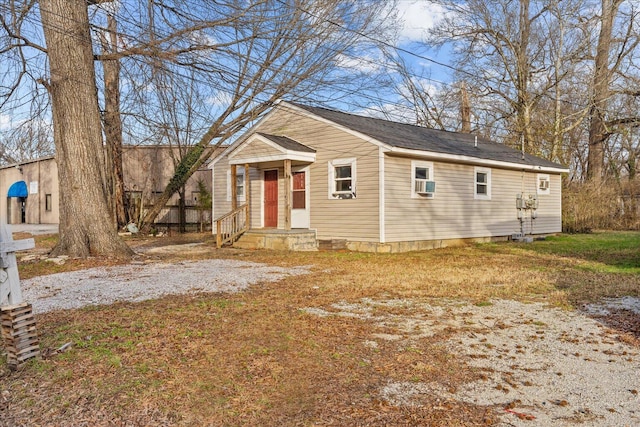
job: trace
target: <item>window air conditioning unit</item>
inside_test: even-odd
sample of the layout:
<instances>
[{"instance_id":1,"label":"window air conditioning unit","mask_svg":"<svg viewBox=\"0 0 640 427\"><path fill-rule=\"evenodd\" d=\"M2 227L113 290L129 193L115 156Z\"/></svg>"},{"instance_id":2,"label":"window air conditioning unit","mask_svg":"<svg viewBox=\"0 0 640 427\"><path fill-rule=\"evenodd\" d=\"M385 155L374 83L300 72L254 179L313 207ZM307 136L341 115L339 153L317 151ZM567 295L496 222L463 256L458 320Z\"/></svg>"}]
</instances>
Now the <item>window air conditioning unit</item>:
<instances>
[{"instance_id":1,"label":"window air conditioning unit","mask_svg":"<svg viewBox=\"0 0 640 427\"><path fill-rule=\"evenodd\" d=\"M420 179L416 179L415 184L415 192L419 194L424 194L429 195L435 193L435 182L433 181L424 180Z\"/></svg>"},{"instance_id":2,"label":"window air conditioning unit","mask_svg":"<svg viewBox=\"0 0 640 427\"><path fill-rule=\"evenodd\" d=\"M540 180L539 183L539 190L545 191L549 189L549 184L550 184L549 180L545 180Z\"/></svg>"}]
</instances>

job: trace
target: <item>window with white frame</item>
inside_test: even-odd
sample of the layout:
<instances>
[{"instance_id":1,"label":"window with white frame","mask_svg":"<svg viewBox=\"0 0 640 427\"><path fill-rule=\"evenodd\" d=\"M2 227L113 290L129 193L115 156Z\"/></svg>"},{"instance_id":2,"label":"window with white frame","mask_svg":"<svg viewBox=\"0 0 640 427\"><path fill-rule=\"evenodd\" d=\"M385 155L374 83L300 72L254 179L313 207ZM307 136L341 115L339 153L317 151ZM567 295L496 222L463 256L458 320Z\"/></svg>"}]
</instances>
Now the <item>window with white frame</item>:
<instances>
[{"instance_id":1,"label":"window with white frame","mask_svg":"<svg viewBox=\"0 0 640 427\"><path fill-rule=\"evenodd\" d=\"M244 168L236 168L236 192L238 201L245 201L245 172ZM227 172L227 201L231 201L231 195L232 191L231 184L232 182L231 171L230 168Z\"/></svg>"},{"instance_id":2,"label":"window with white frame","mask_svg":"<svg viewBox=\"0 0 640 427\"><path fill-rule=\"evenodd\" d=\"M433 198L435 193L434 168L432 162L416 161L411 161L411 198Z\"/></svg>"},{"instance_id":3,"label":"window with white frame","mask_svg":"<svg viewBox=\"0 0 640 427\"><path fill-rule=\"evenodd\" d=\"M537 177L537 194L542 195L549 195L550 193L550 176L546 174L538 174Z\"/></svg>"},{"instance_id":4,"label":"window with white frame","mask_svg":"<svg viewBox=\"0 0 640 427\"><path fill-rule=\"evenodd\" d=\"M474 198L481 200L491 200L491 169L478 167L474 167Z\"/></svg>"},{"instance_id":5,"label":"window with white frame","mask_svg":"<svg viewBox=\"0 0 640 427\"><path fill-rule=\"evenodd\" d=\"M356 197L356 158L350 158L348 159L336 159L328 162L328 184L329 190L328 195L329 199L351 199Z\"/></svg>"}]
</instances>

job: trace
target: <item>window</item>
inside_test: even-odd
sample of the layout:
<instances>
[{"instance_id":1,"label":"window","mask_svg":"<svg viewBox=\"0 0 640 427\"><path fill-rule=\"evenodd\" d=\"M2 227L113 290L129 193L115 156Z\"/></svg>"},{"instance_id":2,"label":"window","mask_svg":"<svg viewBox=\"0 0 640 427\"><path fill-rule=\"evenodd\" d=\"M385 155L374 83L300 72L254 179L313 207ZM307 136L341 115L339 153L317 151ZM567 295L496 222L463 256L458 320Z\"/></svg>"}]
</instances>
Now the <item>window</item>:
<instances>
[{"instance_id":1,"label":"window","mask_svg":"<svg viewBox=\"0 0 640 427\"><path fill-rule=\"evenodd\" d=\"M52 195L50 194L45 194L45 211L50 212L52 211Z\"/></svg>"},{"instance_id":2,"label":"window","mask_svg":"<svg viewBox=\"0 0 640 427\"><path fill-rule=\"evenodd\" d=\"M482 200L491 200L491 169L486 168L482 168L476 167L474 170L475 181L474 182L474 198Z\"/></svg>"},{"instance_id":3,"label":"window","mask_svg":"<svg viewBox=\"0 0 640 427\"><path fill-rule=\"evenodd\" d=\"M411 179L412 184L411 195L412 198L433 198L435 191L434 172L433 163L420 161L411 161L412 172Z\"/></svg>"},{"instance_id":4,"label":"window","mask_svg":"<svg viewBox=\"0 0 640 427\"><path fill-rule=\"evenodd\" d=\"M293 172L292 175L293 180L292 195L292 209L306 209L306 180L304 171L300 171L298 172Z\"/></svg>"},{"instance_id":5,"label":"window","mask_svg":"<svg viewBox=\"0 0 640 427\"><path fill-rule=\"evenodd\" d=\"M545 174L538 174L537 177L537 194L542 195L549 195L550 193L550 176Z\"/></svg>"},{"instance_id":6,"label":"window","mask_svg":"<svg viewBox=\"0 0 640 427\"><path fill-rule=\"evenodd\" d=\"M236 192L238 201L245 201L245 175L244 177L245 172L244 168L238 167L236 171ZM231 185L231 171L230 168L227 172L227 201L231 201L232 186Z\"/></svg>"},{"instance_id":7,"label":"window","mask_svg":"<svg viewBox=\"0 0 640 427\"><path fill-rule=\"evenodd\" d=\"M350 199L356 197L356 161L353 157L352 159L338 159L328 162L329 190L328 198L332 199Z\"/></svg>"}]
</instances>

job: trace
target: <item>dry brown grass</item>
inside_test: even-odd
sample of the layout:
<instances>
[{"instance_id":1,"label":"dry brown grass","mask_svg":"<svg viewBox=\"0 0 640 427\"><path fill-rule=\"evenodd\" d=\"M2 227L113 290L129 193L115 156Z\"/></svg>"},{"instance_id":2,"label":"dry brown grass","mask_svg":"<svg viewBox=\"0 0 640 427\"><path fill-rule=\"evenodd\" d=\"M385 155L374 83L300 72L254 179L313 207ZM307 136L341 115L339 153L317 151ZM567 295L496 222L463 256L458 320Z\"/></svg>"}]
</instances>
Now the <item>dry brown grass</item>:
<instances>
[{"instance_id":1,"label":"dry brown grass","mask_svg":"<svg viewBox=\"0 0 640 427\"><path fill-rule=\"evenodd\" d=\"M363 344L378 328L369 322L355 318L313 316L300 309L307 307L327 307L339 301L356 302L364 298L384 299L401 298L432 301L438 298L459 298L481 303L496 297L546 301L554 305L567 306L591 299L623 293L637 295L640 283L638 275L593 272L580 267L587 261L541 253L526 246L502 245L471 246L397 255L382 255L342 252L297 253L214 249L208 237L202 246L211 250L146 256L166 260L209 257L242 259L285 266L313 265L312 274L288 278L275 284L262 284L240 294L188 295L134 304L123 303L105 307L50 313L37 316L42 347L45 354L67 342L74 342L70 351L31 364L13 374L0 364L0 425L93 425L269 425L298 426L433 425L462 426L491 425L495 419L493 409L425 396L418 406L395 406L381 399L377 390L389 382L430 381L452 390L480 374L447 352L442 343L448 332L410 343L382 342L374 349ZM130 242L136 248L196 241L197 235L166 239L137 239ZM23 277L47 267L36 262L21 266ZM78 269L89 265L73 260L59 269ZM110 260L90 260L96 265ZM388 311L403 309L389 306Z\"/></svg>"}]
</instances>

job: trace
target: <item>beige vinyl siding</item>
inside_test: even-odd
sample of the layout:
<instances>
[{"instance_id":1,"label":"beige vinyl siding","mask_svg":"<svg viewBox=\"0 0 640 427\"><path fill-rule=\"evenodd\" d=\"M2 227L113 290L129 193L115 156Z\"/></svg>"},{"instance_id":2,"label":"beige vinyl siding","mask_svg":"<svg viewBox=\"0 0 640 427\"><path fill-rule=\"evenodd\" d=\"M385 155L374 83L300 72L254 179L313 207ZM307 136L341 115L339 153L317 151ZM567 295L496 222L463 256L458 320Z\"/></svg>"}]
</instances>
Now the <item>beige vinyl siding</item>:
<instances>
[{"instance_id":1,"label":"beige vinyl siding","mask_svg":"<svg viewBox=\"0 0 640 427\"><path fill-rule=\"evenodd\" d=\"M246 146L244 146L237 156L232 157L234 161L240 161L244 159L252 159L257 157L261 157L277 155L282 155L282 151L276 149L263 142L257 140L253 140Z\"/></svg>"},{"instance_id":2,"label":"beige vinyl siding","mask_svg":"<svg viewBox=\"0 0 640 427\"><path fill-rule=\"evenodd\" d=\"M259 131L276 135L284 135L316 150L316 162L310 165L310 228L316 230L319 239L341 238L356 241L366 241L377 242L379 237L378 150L377 146L320 121L311 119L301 114L282 109L260 125ZM328 176L328 161L347 158L356 158L356 199L329 199Z\"/></svg>"},{"instance_id":3,"label":"beige vinyl siding","mask_svg":"<svg viewBox=\"0 0 640 427\"><path fill-rule=\"evenodd\" d=\"M228 160L227 156L215 164L212 170L212 185L213 213L212 217L215 219L231 211L231 201L227 201L227 172L229 168ZM213 230L215 233L215 225Z\"/></svg>"},{"instance_id":4,"label":"beige vinyl siding","mask_svg":"<svg viewBox=\"0 0 640 427\"><path fill-rule=\"evenodd\" d=\"M550 191L548 195L538 195L539 204L538 217L534 222L534 233L554 233L562 231L562 180L561 175L555 174L548 174L550 179ZM535 191L537 184L537 174L531 173L527 175L528 181L533 188L531 192Z\"/></svg>"},{"instance_id":5,"label":"beige vinyl siding","mask_svg":"<svg viewBox=\"0 0 640 427\"><path fill-rule=\"evenodd\" d=\"M434 179L437 184L434 199L411 199L411 158L385 156L385 215L386 241L389 242L499 236L507 236L520 230L520 224L517 218L516 195L522 191L522 172L491 168L491 200L474 200L474 166L448 163L434 162ZM561 199L560 176L551 174L551 194L547 196L539 196L540 206L538 210L538 218L534 223L534 233L549 233L561 231ZM537 180L536 173L524 173L524 190L526 194L535 193ZM530 230L530 224L527 220L526 231Z\"/></svg>"},{"instance_id":6,"label":"beige vinyl siding","mask_svg":"<svg viewBox=\"0 0 640 427\"><path fill-rule=\"evenodd\" d=\"M212 186L213 190L212 194L213 202L213 219L217 218L231 211L232 204L230 200L227 200L227 193L228 189L227 185L228 173L230 166L228 163L228 158L224 157L213 166L212 173L213 181ZM256 168L250 167L250 181L249 179L250 190L247 186L247 180L244 187L250 191L251 203L251 216L250 227L260 227L260 208L261 188L260 173ZM244 165L237 165L237 171L244 169ZM244 201L238 201L238 206L244 203ZM215 224L213 231L215 234Z\"/></svg>"},{"instance_id":7,"label":"beige vinyl siding","mask_svg":"<svg viewBox=\"0 0 640 427\"><path fill-rule=\"evenodd\" d=\"M250 166L250 179L248 184L250 193L250 228L259 228L263 225L261 220L262 210L262 199L263 201L262 189L263 171Z\"/></svg>"}]
</instances>

